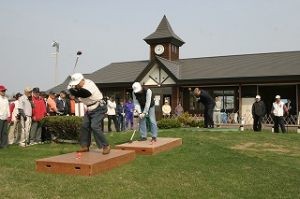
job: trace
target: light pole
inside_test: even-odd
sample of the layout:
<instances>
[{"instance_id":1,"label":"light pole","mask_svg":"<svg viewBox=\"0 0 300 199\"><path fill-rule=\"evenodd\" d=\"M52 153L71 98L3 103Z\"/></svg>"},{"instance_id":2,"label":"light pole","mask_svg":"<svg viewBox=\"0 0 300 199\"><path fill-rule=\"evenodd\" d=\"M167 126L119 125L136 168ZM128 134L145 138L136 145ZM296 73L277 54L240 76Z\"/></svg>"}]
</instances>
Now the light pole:
<instances>
[{"instance_id":1,"label":"light pole","mask_svg":"<svg viewBox=\"0 0 300 199\"><path fill-rule=\"evenodd\" d=\"M55 56L55 63L54 78L54 82L56 86L58 82L58 59L59 47L59 43L55 41L52 42L52 47L55 47L56 49L55 54L54 52Z\"/></svg>"}]
</instances>

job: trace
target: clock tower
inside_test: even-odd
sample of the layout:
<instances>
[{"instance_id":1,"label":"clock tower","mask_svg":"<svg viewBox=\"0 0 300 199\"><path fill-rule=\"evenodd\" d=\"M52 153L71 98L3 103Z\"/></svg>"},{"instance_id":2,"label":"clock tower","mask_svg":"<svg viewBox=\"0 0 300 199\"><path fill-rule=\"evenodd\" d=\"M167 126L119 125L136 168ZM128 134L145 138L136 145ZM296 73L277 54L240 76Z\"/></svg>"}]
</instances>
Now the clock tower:
<instances>
[{"instance_id":1,"label":"clock tower","mask_svg":"<svg viewBox=\"0 0 300 199\"><path fill-rule=\"evenodd\" d=\"M155 56L159 56L169 60L178 60L179 58L179 47L180 47L185 43L180 37L175 34L170 25L165 15L164 16L160 23L155 31L144 39L145 42L150 45L150 60L152 60Z\"/></svg>"}]
</instances>

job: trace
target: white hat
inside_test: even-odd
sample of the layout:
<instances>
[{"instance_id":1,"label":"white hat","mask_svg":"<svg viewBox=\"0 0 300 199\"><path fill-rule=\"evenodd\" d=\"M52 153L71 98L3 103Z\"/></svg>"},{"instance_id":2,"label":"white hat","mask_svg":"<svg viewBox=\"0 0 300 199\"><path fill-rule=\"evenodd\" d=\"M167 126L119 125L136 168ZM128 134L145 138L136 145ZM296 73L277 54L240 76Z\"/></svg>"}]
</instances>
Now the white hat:
<instances>
[{"instance_id":1,"label":"white hat","mask_svg":"<svg viewBox=\"0 0 300 199\"><path fill-rule=\"evenodd\" d=\"M80 73L76 73L72 75L71 76L71 81L69 82L69 86L74 86L79 84L82 79L84 79L84 76Z\"/></svg>"},{"instance_id":2,"label":"white hat","mask_svg":"<svg viewBox=\"0 0 300 199\"><path fill-rule=\"evenodd\" d=\"M261 99L261 96L260 95L256 95L256 99Z\"/></svg>"},{"instance_id":3,"label":"white hat","mask_svg":"<svg viewBox=\"0 0 300 199\"><path fill-rule=\"evenodd\" d=\"M23 90L26 92L31 92L32 90L32 88L31 87L27 87Z\"/></svg>"},{"instance_id":4,"label":"white hat","mask_svg":"<svg viewBox=\"0 0 300 199\"><path fill-rule=\"evenodd\" d=\"M142 89L142 87L140 83L138 82L134 82L132 86L133 92L136 93L140 92Z\"/></svg>"},{"instance_id":5,"label":"white hat","mask_svg":"<svg viewBox=\"0 0 300 199\"><path fill-rule=\"evenodd\" d=\"M280 99L281 98L280 95L276 95L275 98L276 99Z\"/></svg>"}]
</instances>

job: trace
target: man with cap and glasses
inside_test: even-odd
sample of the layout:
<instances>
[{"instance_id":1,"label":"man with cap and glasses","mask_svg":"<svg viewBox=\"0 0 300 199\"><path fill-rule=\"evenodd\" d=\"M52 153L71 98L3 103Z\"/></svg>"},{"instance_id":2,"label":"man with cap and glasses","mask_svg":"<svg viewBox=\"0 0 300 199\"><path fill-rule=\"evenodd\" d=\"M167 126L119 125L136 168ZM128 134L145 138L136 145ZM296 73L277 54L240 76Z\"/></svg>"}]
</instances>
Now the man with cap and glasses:
<instances>
[{"instance_id":1,"label":"man with cap and glasses","mask_svg":"<svg viewBox=\"0 0 300 199\"><path fill-rule=\"evenodd\" d=\"M275 98L275 102L274 102L272 107L272 111L271 111L274 117L273 116L274 122L274 131L275 133L279 133L279 125L283 134L284 133L286 132L284 121L284 119L283 117L285 113L288 113L288 110L285 104L281 100L281 99L280 95L276 95Z\"/></svg>"},{"instance_id":2,"label":"man with cap and glasses","mask_svg":"<svg viewBox=\"0 0 300 199\"><path fill-rule=\"evenodd\" d=\"M84 116L80 134L80 142L81 148L76 152L88 152L91 144L91 131L93 134L98 148L103 148L103 154L110 154L110 146L103 132L101 127L101 123L104 118L107 111L107 107L102 94L96 85L92 80L86 79L84 77L81 73L76 73L71 76L71 80L69 83L68 88L71 94L78 98L79 100L87 106L87 110Z\"/></svg>"},{"instance_id":3,"label":"man with cap and glasses","mask_svg":"<svg viewBox=\"0 0 300 199\"><path fill-rule=\"evenodd\" d=\"M152 95L152 91L148 88L144 87L138 82L134 82L132 86L133 90L133 102L136 110L139 116L139 129L141 137L140 137L139 141L146 141L147 139L147 134L146 117L148 117L150 121L150 128L152 136L151 142L156 142L158 133L157 132L157 125L156 121L155 112L154 100Z\"/></svg>"},{"instance_id":4,"label":"man with cap and glasses","mask_svg":"<svg viewBox=\"0 0 300 199\"><path fill-rule=\"evenodd\" d=\"M26 87L24 90L24 94L19 98L18 106L18 110L20 117L21 124L22 128L22 132L20 137L19 145L22 147L26 147L29 142L29 133L31 128L32 120L32 96L32 90L30 87Z\"/></svg>"},{"instance_id":5,"label":"man with cap and glasses","mask_svg":"<svg viewBox=\"0 0 300 199\"><path fill-rule=\"evenodd\" d=\"M0 86L0 148L3 148L7 147L8 141L8 134L7 129L8 131L7 125L8 127L8 123L7 121L10 115L9 104L8 98L7 98L5 94L6 90L7 90L5 86L1 85Z\"/></svg>"},{"instance_id":6,"label":"man with cap and glasses","mask_svg":"<svg viewBox=\"0 0 300 199\"><path fill-rule=\"evenodd\" d=\"M266 108L264 103L261 99L261 97L260 95L256 95L255 101L252 106L252 116L254 121L253 122L253 130L258 132L261 131L262 125L262 120L266 112Z\"/></svg>"}]
</instances>

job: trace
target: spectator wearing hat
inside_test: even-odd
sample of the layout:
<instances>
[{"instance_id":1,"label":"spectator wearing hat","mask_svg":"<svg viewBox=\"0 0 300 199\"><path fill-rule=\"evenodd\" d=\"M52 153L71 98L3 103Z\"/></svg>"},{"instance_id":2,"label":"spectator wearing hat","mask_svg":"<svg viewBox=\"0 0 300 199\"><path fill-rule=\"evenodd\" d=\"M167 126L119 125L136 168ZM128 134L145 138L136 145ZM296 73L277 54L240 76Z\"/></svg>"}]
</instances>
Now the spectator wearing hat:
<instances>
[{"instance_id":1,"label":"spectator wearing hat","mask_svg":"<svg viewBox=\"0 0 300 199\"><path fill-rule=\"evenodd\" d=\"M5 86L1 85L0 86L0 148L4 148L7 147L8 141L7 131L8 121L7 121L10 116L9 103L8 99L5 94L6 90L7 90Z\"/></svg>"},{"instance_id":2,"label":"spectator wearing hat","mask_svg":"<svg viewBox=\"0 0 300 199\"><path fill-rule=\"evenodd\" d=\"M254 121L253 122L253 130L258 132L261 131L262 125L262 120L266 112L266 108L264 103L261 99L261 97L260 95L256 95L255 101L252 106L252 116Z\"/></svg>"},{"instance_id":3,"label":"spectator wearing hat","mask_svg":"<svg viewBox=\"0 0 300 199\"><path fill-rule=\"evenodd\" d=\"M56 96L55 92L51 91L50 90L49 95L47 101L47 109L48 115L53 116L57 115L58 111L56 101Z\"/></svg>"},{"instance_id":4,"label":"spectator wearing hat","mask_svg":"<svg viewBox=\"0 0 300 199\"><path fill-rule=\"evenodd\" d=\"M91 144L91 133L93 133L98 148L103 148L102 154L110 154L110 146L102 130L101 125L103 119L107 111L107 107L102 94L96 85L92 80L86 79L84 77L81 73L76 73L71 76L71 80L69 83L68 88L71 94L79 98L80 101L87 106L87 110L84 115L80 135L80 143L81 147L77 152L88 152Z\"/></svg>"},{"instance_id":5,"label":"spectator wearing hat","mask_svg":"<svg viewBox=\"0 0 300 199\"><path fill-rule=\"evenodd\" d=\"M146 141L147 139L147 134L146 117L148 117L150 121L150 129L152 136L151 142L156 142L158 134L157 129L157 122L156 122L154 101L151 89L144 87L138 82L134 82L132 86L133 90L133 101L135 106L135 110L136 110L139 116L139 127L141 138L138 140L142 141Z\"/></svg>"},{"instance_id":6,"label":"spectator wearing hat","mask_svg":"<svg viewBox=\"0 0 300 199\"><path fill-rule=\"evenodd\" d=\"M30 133L30 144L36 144L41 143L41 139L42 129L41 121L46 115L47 114L46 107L43 97L40 96L40 91L38 87L34 88L33 87L32 98L33 105L32 118L32 123Z\"/></svg>"},{"instance_id":7,"label":"spectator wearing hat","mask_svg":"<svg viewBox=\"0 0 300 199\"><path fill-rule=\"evenodd\" d=\"M166 118L170 117L171 113L171 106L169 104L168 100L165 100L165 102L163 106L162 107L162 113L164 118Z\"/></svg>"},{"instance_id":8,"label":"spectator wearing hat","mask_svg":"<svg viewBox=\"0 0 300 199\"><path fill-rule=\"evenodd\" d=\"M194 96L195 96L198 103L200 103L201 102L204 106L204 128L214 128L213 114L215 105L215 101L209 94L209 93L204 90L200 90L199 88L195 88L194 91Z\"/></svg>"},{"instance_id":9,"label":"spectator wearing hat","mask_svg":"<svg viewBox=\"0 0 300 199\"><path fill-rule=\"evenodd\" d=\"M18 143L19 140L21 135L21 127L19 114L18 109L18 100L22 95L21 93L17 93L14 97L15 100L14 101L10 103L10 119L9 117L10 124L8 138L8 144L14 144Z\"/></svg>"},{"instance_id":10,"label":"spectator wearing hat","mask_svg":"<svg viewBox=\"0 0 300 199\"><path fill-rule=\"evenodd\" d=\"M32 104L30 100L32 96L32 90L30 87L26 87L24 90L24 95L22 95L19 99L19 104L18 108L19 114L21 118L20 121L21 121L22 131L20 138L19 145L23 147L25 147L29 142L29 134L32 122Z\"/></svg>"},{"instance_id":11,"label":"spectator wearing hat","mask_svg":"<svg viewBox=\"0 0 300 199\"><path fill-rule=\"evenodd\" d=\"M280 95L276 95L275 98L275 102L274 102L272 107L272 111L271 111L274 117L274 131L275 133L279 133L279 125L283 134L284 133L286 132L284 121L284 119L283 117L285 113L288 113L288 110L284 103L284 102L281 101L281 99Z\"/></svg>"}]
</instances>

